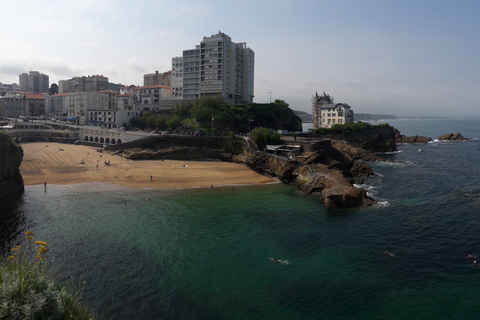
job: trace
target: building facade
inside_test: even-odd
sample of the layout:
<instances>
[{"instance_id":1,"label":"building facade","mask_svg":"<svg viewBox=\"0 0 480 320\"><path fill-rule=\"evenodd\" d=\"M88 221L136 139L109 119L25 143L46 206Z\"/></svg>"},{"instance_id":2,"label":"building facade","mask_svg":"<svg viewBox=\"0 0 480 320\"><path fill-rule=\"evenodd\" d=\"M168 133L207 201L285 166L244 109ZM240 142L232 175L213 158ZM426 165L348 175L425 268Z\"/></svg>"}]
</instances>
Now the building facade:
<instances>
[{"instance_id":1,"label":"building facade","mask_svg":"<svg viewBox=\"0 0 480 320\"><path fill-rule=\"evenodd\" d=\"M108 95L96 92L79 92L75 93L71 93L67 94L67 119L71 122L78 125L86 125L88 121L88 110L102 109L107 109L108 103Z\"/></svg>"},{"instance_id":2,"label":"building facade","mask_svg":"<svg viewBox=\"0 0 480 320\"><path fill-rule=\"evenodd\" d=\"M20 91L20 87L19 85L15 83L11 84L4 84L0 82L0 92L7 92Z\"/></svg>"},{"instance_id":3,"label":"building facade","mask_svg":"<svg viewBox=\"0 0 480 320\"><path fill-rule=\"evenodd\" d=\"M35 117L46 116L46 99L45 95L41 94L34 94L26 93L25 96L25 115L28 117Z\"/></svg>"},{"instance_id":4,"label":"building facade","mask_svg":"<svg viewBox=\"0 0 480 320\"><path fill-rule=\"evenodd\" d=\"M67 93L60 93L50 97L51 99L52 110L51 112L56 115L61 116L66 116L67 114Z\"/></svg>"},{"instance_id":5,"label":"building facade","mask_svg":"<svg viewBox=\"0 0 480 320\"><path fill-rule=\"evenodd\" d=\"M324 92L319 96L317 92L312 98L312 115L313 129L324 128L329 128L336 124L344 124L353 122L353 111L349 105L345 103L334 103L334 98Z\"/></svg>"},{"instance_id":6,"label":"building facade","mask_svg":"<svg viewBox=\"0 0 480 320\"><path fill-rule=\"evenodd\" d=\"M175 99L183 99L183 57L176 57L172 58L172 97Z\"/></svg>"},{"instance_id":7,"label":"building facade","mask_svg":"<svg viewBox=\"0 0 480 320\"><path fill-rule=\"evenodd\" d=\"M59 88L59 93L70 93L79 92L102 91L109 90L109 85L108 78L101 75L95 75L91 76L87 76L75 77L71 79L65 80L60 80L58 84Z\"/></svg>"},{"instance_id":8,"label":"building facade","mask_svg":"<svg viewBox=\"0 0 480 320\"><path fill-rule=\"evenodd\" d=\"M178 58L172 58L172 76L174 97L181 97L176 95L181 92L184 100L194 100L203 97L209 97L221 96L228 104L245 104L253 102L254 92L254 64L255 56L253 50L247 47L245 43L234 43L229 36L221 32L209 37L205 37L195 49L183 50L181 65L182 69L180 71L180 63ZM182 79L182 85L180 88L178 80Z\"/></svg>"},{"instance_id":9,"label":"building facade","mask_svg":"<svg viewBox=\"0 0 480 320\"><path fill-rule=\"evenodd\" d=\"M21 116L25 116L25 105L24 98L25 98L23 94L13 93L10 92L0 97L0 116L5 117L10 117L17 118Z\"/></svg>"},{"instance_id":10,"label":"building facade","mask_svg":"<svg viewBox=\"0 0 480 320\"><path fill-rule=\"evenodd\" d=\"M31 71L28 73L23 73L19 75L19 81L20 91L30 92L35 94L47 92L49 88L49 76L41 73L37 71Z\"/></svg>"},{"instance_id":11,"label":"building facade","mask_svg":"<svg viewBox=\"0 0 480 320\"><path fill-rule=\"evenodd\" d=\"M144 77L144 86L151 86L160 85L168 87L171 87L172 73L172 71L168 71L163 73L159 73L158 71L155 71L155 73L149 74L145 74Z\"/></svg>"},{"instance_id":12,"label":"building facade","mask_svg":"<svg viewBox=\"0 0 480 320\"><path fill-rule=\"evenodd\" d=\"M108 129L124 127L128 126L128 125L133 117L139 117L141 113L140 111L128 110L106 109L104 110L88 110L88 124L94 126L98 126L103 127Z\"/></svg>"}]
</instances>

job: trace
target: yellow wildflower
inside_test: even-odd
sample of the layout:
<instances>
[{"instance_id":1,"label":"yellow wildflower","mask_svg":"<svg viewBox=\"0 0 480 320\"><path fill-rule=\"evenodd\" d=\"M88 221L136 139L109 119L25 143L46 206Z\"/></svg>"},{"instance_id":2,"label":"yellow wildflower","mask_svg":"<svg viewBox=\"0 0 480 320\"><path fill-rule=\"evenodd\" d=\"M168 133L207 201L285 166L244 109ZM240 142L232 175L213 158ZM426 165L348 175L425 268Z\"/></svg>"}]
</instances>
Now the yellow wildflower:
<instances>
[{"instance_id":1,"label":"yellow wildflower","mask_svg":"<svg viewBox=\"0 0 480 320\"><path fill-rule=\"evenodd\" d=\"M31 236L35 234L31 231L27 231L26 233L25 231L26 236Z\"/></svg>"},{"instance_id":2,"label":"yellow wildflower","mask_svg":"<svg viewBox=\"0 0 480 320\"><path fill-rule=\"evenodd\" d=\"M32 240L32 237L30 236L25 237L27 238L29 242Z\"/></svg>"},{"instance_id":3,"label":"yellow wildflower","mask_svg":"<svg viewBox=\"0 0 480 320\"><path fill-rule=\"evenodd\" d=\"M14 255L10 256L6 259L9 260L11 260L16 256Z\"/></svg>"},{"instance_id":4,"label":"yellow wildflower","mask_svg":"<svg viewBox=\"0 0 480 320\"><path fill-rule=\"evenodd\" d=\"M17 248L11 248L11 251L17 251L19 249Z\"/></svg>"},{"instance_id":5,"label":"yellow wildflower","mask_svg":"<svg viewBox=\"0 0 480 320\"><path fill-rule=\"evenodd\" d=\"M47 246L47 243L42 241L35 241L35 244L40 245Z\"/></svg>"}]
</instances>

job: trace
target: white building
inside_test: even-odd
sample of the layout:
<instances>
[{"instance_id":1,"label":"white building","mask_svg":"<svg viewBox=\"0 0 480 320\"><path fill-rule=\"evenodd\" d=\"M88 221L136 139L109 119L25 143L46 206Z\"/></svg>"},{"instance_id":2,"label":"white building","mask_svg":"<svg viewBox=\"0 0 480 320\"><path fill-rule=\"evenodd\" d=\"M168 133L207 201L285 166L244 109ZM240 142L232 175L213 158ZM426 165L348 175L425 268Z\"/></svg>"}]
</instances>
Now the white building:
<instances>
[{"instance_id":1,"label":"white building","mask_svg":"<svg viewBox=\"0 0 480 320\"><path fill-rule=\"evenodd\" d=\"M23 73L19 75L19 79L20 89L22 91L30 92L35 94L40 93L44 93L48 91L49 87L49 76L41 73L37 71L31 71L28 73Z\"/></svg>"},{"instance_id":2,"label":"white building","mask_svg":"<svg viewBox=\"0 0 480 320\"><path fill-rule=\"evenodd\" d=\"M88 110L88 125L97 126L103 127L108 129L124 127L128 126L130 121L134 117L140 117L141 112L140 111L109 109Z\"/></svg>"},{"instance_id":3,"label":"white building","mask_svg":"<svg viewBox=\"0 0 480 320\"><path fill-rule=\"evenodd\" d=\"M171 74L172 97L175 99L183 99L183 57L176 57L172 58L172 76Z\"/></svg>"},{"instance_id":4,"label":"white building","mask_svg":"<svg viewBox=\"0 0 480 320\"><path fill-rule=\"evenodd\" d=\"M4 84L0 82L0 92L7 92L20 91L20 87L19 85L15 83L11 84Z\"/></svg>"},{"instance_id":5,"label":"white building","mask_svg":"<svg viewBox=\"0 0 480 320\"><path fill-rule=\"evenodd\" d=\"M324 92L319 96L317 92L312 98L312 115L313 129L324 128L329 128L336 124L353 123L353 111L349 105L345 103L340 103L334 104L334 98Z\"/></svg>"},{"instance_id":6,"label":"white building","mask_svg":"<svg viewBox=\"0 0 480 320\"><path fill-rule=\"evenodd\" d=\"M217 34L205 38L193 49L184 50L182 60L175 58L172 59L172 86L175 97L182 97L186 100L193 100L208 96L214 97L221 96L228 104L245 104L253 102L254 92L254 62L255 58L253 50L247 47L245 43L234 43L229 36L221 32ZM182 80L182 85L180 88L180 80Z\"/></svg>"},{"instance_id":7,"label":"white building","mask_svg":"<svg viewBox=\"0 0 480 320\"><path fill-rule=\"evenodd\" d=\"M50 97L51 105L51 113L61 116L67 115L67 93L60 93Z\"/></svg>"},{"instance_id":8,"label":"white building","mask_svg":"<svg viewBox=\"0 0 480 320\"><path fill-rule=\"evenodd\" d=\"M78 125L86 125L88 121L88 110L103 109L108 109L108 95L96 92L79 92L75 93L67 93L67 116L69 121Z\"/></svg>"},{"instance_id":9,"label":"white building","mask_svg":"<svg viewBox=\"0 0 480 320\"><path fill-rule=\"evenodd\" d=\"M166 87L161 85L156 85L152 86L146 86L137 88L140 98L140 103L145 104L158 104L161 100L168 99L172 99L172 90L170 87Z\"/></svg>"}]
</instances>

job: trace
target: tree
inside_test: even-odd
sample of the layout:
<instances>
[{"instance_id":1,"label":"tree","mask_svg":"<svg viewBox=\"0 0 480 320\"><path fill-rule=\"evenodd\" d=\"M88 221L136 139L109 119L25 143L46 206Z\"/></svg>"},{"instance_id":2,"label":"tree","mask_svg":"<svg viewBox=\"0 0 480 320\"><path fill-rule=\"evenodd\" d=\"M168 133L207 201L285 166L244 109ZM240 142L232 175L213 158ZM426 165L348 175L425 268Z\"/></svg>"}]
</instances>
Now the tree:
<instances>
[{"instance_id":1,"label":"tree","mask_svg":"<svg viewBox=\"0 0 480 320\"><path fill-rule=\"evenodd\" d=\"M52 83L48 91L47 92L48 94L52 96L53 95L58 94L59 90L59 88L57 84L56 83Z\"/></svg>"},{"instance_id":2,"label":"tree","mask_svg":"<svg viewBox=\"0 0 480 320\"><path fill-rule=\"evenodd\" d=\"M267 144L274 144L279 142L280 138L280 134L274 130L262 127L258 127L258 128L253 129L250 134L250 137L255 144L256 144L259 149L263 149Z\"/></svg>"}]
</instances>

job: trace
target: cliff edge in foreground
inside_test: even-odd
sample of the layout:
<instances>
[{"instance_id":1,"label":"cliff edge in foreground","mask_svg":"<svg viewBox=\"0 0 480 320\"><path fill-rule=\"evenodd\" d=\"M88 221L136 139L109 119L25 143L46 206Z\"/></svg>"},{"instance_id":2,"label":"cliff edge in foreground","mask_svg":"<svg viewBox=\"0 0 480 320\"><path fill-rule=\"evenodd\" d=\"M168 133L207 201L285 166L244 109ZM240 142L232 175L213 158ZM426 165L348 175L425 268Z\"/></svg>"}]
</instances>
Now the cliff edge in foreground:
<instances>
[{"instance_id":1,"label":"cliff edge in foreground","mask_svg":"<svg viewBox=\"0 0 480 320\"><path fill-rule=\"evenodd\" d=\"M0 132L0 203L4 202L19 194L24 191L24 183L19 169L23 158L23 149L12 140L7 134Z\"/></svg>"}]
</instances>

